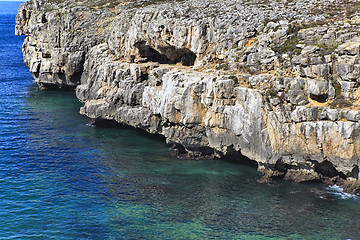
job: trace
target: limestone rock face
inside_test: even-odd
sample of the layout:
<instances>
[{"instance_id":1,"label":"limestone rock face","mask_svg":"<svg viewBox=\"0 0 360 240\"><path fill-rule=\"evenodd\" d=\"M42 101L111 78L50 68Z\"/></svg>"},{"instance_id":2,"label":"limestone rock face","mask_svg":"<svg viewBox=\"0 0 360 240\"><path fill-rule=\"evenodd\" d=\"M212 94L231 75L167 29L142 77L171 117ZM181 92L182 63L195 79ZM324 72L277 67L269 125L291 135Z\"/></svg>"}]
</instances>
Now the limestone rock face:
<instances>
[{"instance_id":1,"label":"limestone rock face","mask_svg":"<svg viewBox=\"0 0 360 240\"><path fill-rule=\"evenodd\" d=\"M98 25L99 13L91 11L85 7L77 6L72 8L68 7L57 8L54 4L46 1L37 0L28 2L20 6L16 20L15 34L20 35L26 35L23 47L24 62L25 62L40 88L58 88L73 89L79 84L81 75L82 74L85 55L88 49L104 41L106 36L102 31L106 31ZM108 18L112 18L110 12L103 9L102 14L102 25L106 23Z\"/></svg>"},{"instance_id":2,"label":"limestone rock face","mask_svg":"<svg viewBox=\"0 0 360 240\"><path fill-rule=\"evenodd\" d=\"M259 171L263 172L265 177L280 177L295 181L308 181L338 177L351 180L359 178L360 130L360 92L358 88L360 76L360 38L358 12L349 13L352 2L346 8L340 0L287 2L271 1L261 4L256 1L227 0L218 2L210 0L162 1L59 1L31 0L20 7L16 20L16 34L26 36L23 48L24 60L39 86L44 89L53 88L76 89L76 95L84 105L79 112L97 120L111 120L165 136L167 141L183 147L188 157L199 158L227 157L238 158L245 156L257 162ZM313 12L313 9L326 9L320 12ZM334 14L341 16L333 19Z\"/></svg>"},{"instance_id":3,"label":"limestone rock face","mask_svg":"<svg viewBox=\"0 0 360 240\"><path fill-rule=\"evenodd\" d=\"M360 138L358 138L360 113L354 110L340 110L317 106L309 107L291 103L290 90L283 98L282 103L272 105L270 95L260 90L241 87L228 75L219 75L212 73L203 73L175 66L147 63L143 64L111 62L107 44L101 44L91 50L87 58L81 83L76 90L77 97L85 104L79 112L93 118L108 119L164 135L168 141L181 144L196 157L202 156L202 148L213 149L213 156L224 155L235 151L256 161L261 165L267 166L280 164L290 169L294 166L314 168L325 160L331 162L339 172L350 175L354 167L359 165ZM305 82L295 79L283 79L296 94L298 84L303 84L305 92L310 92L311 80Z\"/></svg>"}]
</instances>

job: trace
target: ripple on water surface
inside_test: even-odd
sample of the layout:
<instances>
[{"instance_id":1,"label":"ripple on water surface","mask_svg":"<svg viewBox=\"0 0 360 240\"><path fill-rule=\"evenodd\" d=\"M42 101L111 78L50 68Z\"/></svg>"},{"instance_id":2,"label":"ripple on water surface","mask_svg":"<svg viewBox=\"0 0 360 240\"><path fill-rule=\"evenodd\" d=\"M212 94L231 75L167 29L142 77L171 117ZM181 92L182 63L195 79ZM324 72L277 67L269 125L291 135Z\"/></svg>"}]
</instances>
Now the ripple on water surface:
<instances>
[{"instance_id":1,"label":"ripple on water surface","mask_svg":"<svg viewBox=\"0 0 360 240\"><path fill-rule=\"evenodd\" d=\"M346 197L336 188L313 183L301 184L282 182L259 186L255 181L260 177L254 168L223 161L187 161L171 158L169 150L163 139L153 138L146 134L126 128L94 128L86 126L88 119L78 114L80 105L73 93L55 92L40 92L33 83L31 76L22 62L21 49L23 38L13 36L15 11L19 3L0 3L0 84L0 239L347 239L360 239L360 229L358 223L360 216L360 200L356 197Z\"/></svg>"}]
</instances>

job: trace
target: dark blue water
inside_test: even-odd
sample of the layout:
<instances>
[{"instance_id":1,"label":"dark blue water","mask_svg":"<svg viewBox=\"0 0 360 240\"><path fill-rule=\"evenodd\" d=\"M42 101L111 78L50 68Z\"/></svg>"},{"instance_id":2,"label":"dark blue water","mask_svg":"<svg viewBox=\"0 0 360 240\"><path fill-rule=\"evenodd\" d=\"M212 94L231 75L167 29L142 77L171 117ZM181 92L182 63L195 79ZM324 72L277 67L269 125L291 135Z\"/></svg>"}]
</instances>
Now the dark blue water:
<instances>
[{"instance_id":1,"label":"dark blue water","mask_svg":"<svg viewBox=\"0 0 360 240\"><path fill-rule=\"evenodd\" d=\"M338 189L319 184L297 184L282 182L261 186L255 182L260 176L253 168L223 161L184 161L172 158L164 141L134 130L117 128L92 128L86 126L88 119L78 114L80 104L72 93L39 91L22 61L21 46L23 38L14 36L14 19L19 3L0 1L0 239L348 239L360 239L360 200L354 196L342 194Z\"/></svg>"}]
</instances>

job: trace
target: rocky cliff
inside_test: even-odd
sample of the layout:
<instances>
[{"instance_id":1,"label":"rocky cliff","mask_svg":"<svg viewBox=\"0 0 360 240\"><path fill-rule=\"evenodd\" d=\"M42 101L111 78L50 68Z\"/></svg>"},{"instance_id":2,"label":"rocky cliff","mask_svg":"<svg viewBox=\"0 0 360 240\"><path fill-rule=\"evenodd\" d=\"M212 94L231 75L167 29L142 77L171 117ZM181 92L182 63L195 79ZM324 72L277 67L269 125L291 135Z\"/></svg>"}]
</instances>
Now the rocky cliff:
<instances>
[{"instance_id":1,"label":"rocky cliff","mask_svg":"<svg viewBox=\"0 0 360 240\"><path fill-rule=\"evenodd\" d=\"M244 156L257 162L258 170L264 173L263 182L277 177L297 181L321 180L342 185L348 191L359 194L360 136L360 92L359 88L360 76L360 11L357 1L333 0L320 1L232 0L221 1L207 0L162 1L158 0L137 1L107 0L86 1L31 0L20 7L16 20L16 34L26 36L23 47L24 61L41 89L75 89L77 97L85 104L79 112L95 120L111 120L165 136L168 142L176 144L181 157L202 158L227 157L241 160Z\"/></svg>"}]
</instances>

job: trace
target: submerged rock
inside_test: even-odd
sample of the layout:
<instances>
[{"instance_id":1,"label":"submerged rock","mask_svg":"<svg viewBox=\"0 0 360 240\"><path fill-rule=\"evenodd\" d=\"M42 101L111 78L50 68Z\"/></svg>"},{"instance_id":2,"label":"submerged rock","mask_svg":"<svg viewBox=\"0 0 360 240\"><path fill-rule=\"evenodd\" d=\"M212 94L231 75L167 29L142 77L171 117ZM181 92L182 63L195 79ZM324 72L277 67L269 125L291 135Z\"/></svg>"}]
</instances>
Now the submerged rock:
<instances>
[{"instance_id":1,"label":"submerged rock","mask_svg":"<svg viewBox=\"0 0 360 240\"><path fill-rule=\"evenodd\" d=\"M277 177L298 182L329 179L333 177L359 179L360 129L360 93L358 86L360 76L359 29L360 22L355 11L351 17L345 11L343 17L331 18L343 1L317 1L292 3L272 1L260 5L257 1L228 0L219 2L190 0L182 1L59 1L31 0L20 7L16 20L16 34L26 36L23 47L24 61L41 89L76 89L76 95L84 105L79 111L90 118L111 120L165 136L167 141L181 147L180 156L188 158L207 158L224 157L238 153L239 159L246 157L257 162L258 170L264 173L263 183ZM352 182L344 186L345 190L358 193L359 185ZM313 13L309 10L328 6L325 11Z\"/></svg>"}]
</instances>

